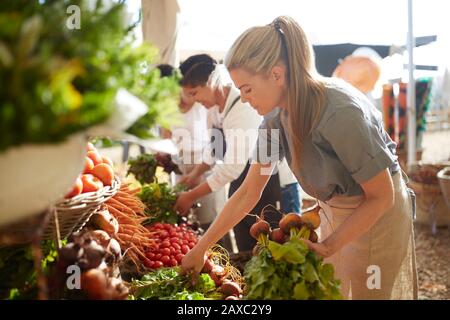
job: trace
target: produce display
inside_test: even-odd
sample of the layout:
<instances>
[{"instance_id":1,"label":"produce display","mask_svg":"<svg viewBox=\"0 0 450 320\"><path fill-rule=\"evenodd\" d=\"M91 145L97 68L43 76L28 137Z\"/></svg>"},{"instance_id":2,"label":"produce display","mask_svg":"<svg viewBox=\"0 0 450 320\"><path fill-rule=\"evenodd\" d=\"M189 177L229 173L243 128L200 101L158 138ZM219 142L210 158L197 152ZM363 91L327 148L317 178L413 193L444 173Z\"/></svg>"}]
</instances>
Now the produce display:
<instances>
[{"instance_id":1,"label":"produce display","mask_svg":"<svg viewBox=\"0 0 450 320\"><path fill-rule=\"evenodd\" d=\"M142 190L137 194L146 207L145 213L149 216L149 223L161 222L174 224L178 222L180 218L174 210L174 206L179 193L184 189L180 186L172 187L167 183L160 183L155 182L143 185Z\"/></svg>"},{"instance_id":2,"label":"produce display","mask_svg":"<svg viewBox=\"0 0 450 320\"><path fill-rule=\"evenodd\" d=\"M340 281L334 278L334 267L330 264L323 264L323 259L318 257L315 253L309 250L303 239L309 239L317 242L317 236L314 230L320 226L320 217L318 212L320 208L317 206L305 212L302 216L295 213L289 213L280 220L278 229L271 230L269 224L261 217L251 228L250 233L258 242L254 250L254 256L245 267L244 275L246 286L244 299L267 299L271 300L286 299L306 300L311 299L341 299L340 288Z\"/></svg>"},{"instance_id":3,"label":"produce display","mask_svg":"<svg viewBox=\"0 0 450 320\"><path fill-rule=\"evenodd\" d=\"M92 143L88 143L83 172L79 176L70 192L65 195L65 198L72 198L82 193L95 192L104 187L105 186L110 186L114 179L113 161L109 157L100 155L98 151Z\"/></svg>"},{"instance_id":4,"label":"produce display","mask_svg":"<svg viewBox=\"0 0 450 320\"><path fill-rule=\"evenodd\" d=\"M170 174L172 171L178 174L182 174L181 173L177 165L172 162L170 155L159 153L155 155L151 154L143 154L129 160L128 159L129 168L127 174L132 174L142 185L151 183L156 181L156 173L157 167L162 167L163 171Z\"/></svg>"},{"instance_id":5,"label":"produce display","mask_svg":"<svg viewBox=\"0 0 450 320\"><path fill-rule=\"evenodd\" d=\"M101 230L94 230L80 233L74 234L69 238L69 242L59 250L57 265L50 282L52 288L51 292L55 295L53 298L108 300L122 300L127 298L128 294L128 289L121 279L116 276L118 273L118 266L122 258L121 249L119 243L105 232ZM80 286L77 291L67 286L68 278L71 274L67 272L69 266L77 266L81 271Z\"/></svg>"},{"instance_id":6,"label":"produce display","mask_svg":"<svg viewBox=\"0 0 450 320\"><path fill-rule=\"evenodd\" d=\"M106 5L104 1L77 0L70 3L79 7L81 11L80 24L84 27L73 30L66 27L68 2L64 1L18 0L3 2L0 7L0 84L0 151L23 144L54 143L62 141L70 135L105 121L112 114L114 97L119 88L125 88L150 106L147 113L129 128L128 132L142 138L147 138L150 134L150 129L157 124L167 127L178 112L179 88L177 76L161 78L159 69L144 67L152 64L157 56L157 50L146 43L136 47L132 33L135 26L128 23L126 17L126 7L123 2Z\"/></svg>"},{"instance_id":7,"label":"produce display","mask_svg":"<svg viewBox=\"0 0 450 320\"><path fill-rule=\"evenodd\" d=\"M151 249L146 252L146 256L150 261L145 265L152 269L157 269L164 266L167 267L173 267L180 264L185 254L194 247L198 240L197 234L190 229L185 223L178 226L170 224L155 223L146 227L152 234L152 238L157 242Z\"/></svg>"},{"instance_id":8,"label":"produce display","mask_svg":"<svg viewBox=\"0 0 450 320\"><path fill-rule=\"evenodd\" d=\"M242 299L242 292L243 280L239 271L230 264L229 260L229 256L225 249L219 246L214 246L208 253L208 258L202 271L193 286L190 275L181 275L179 267L160 268L152 272L145 274L141 279L132 281L130 289L131 299L137 299L184 300L197 300L214 299L237 300Z\"/></svg>"}]
</instances>

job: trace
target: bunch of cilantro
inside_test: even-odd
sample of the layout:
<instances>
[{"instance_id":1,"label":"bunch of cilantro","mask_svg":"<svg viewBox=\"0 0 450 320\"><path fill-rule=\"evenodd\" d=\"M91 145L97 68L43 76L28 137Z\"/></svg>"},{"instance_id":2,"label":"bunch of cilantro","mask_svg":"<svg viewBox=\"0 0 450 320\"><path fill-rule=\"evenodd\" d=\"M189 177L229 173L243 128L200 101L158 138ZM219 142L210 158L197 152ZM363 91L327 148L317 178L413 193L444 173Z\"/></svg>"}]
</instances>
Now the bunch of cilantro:
<instances>
[{"instance_id":1,"label":"bunch of cilantro","mask_svg":"<svg viewBox=\"0 0 450 320\"><path fill-rule=\"evenodd\" d=\"M245 299L288 300L333 300L342 299L340 292L340 281L334 278L334 269L332 265L323 263L323 259L318 257L315 253L309 250L307 246L301 239L295 238L291 238L288 242L281 244L272 241L268 241L268 245L261 250L259 254L250 260L245 267L244 275L246 284L246 292Z\"/></svg>"}]
</instances>

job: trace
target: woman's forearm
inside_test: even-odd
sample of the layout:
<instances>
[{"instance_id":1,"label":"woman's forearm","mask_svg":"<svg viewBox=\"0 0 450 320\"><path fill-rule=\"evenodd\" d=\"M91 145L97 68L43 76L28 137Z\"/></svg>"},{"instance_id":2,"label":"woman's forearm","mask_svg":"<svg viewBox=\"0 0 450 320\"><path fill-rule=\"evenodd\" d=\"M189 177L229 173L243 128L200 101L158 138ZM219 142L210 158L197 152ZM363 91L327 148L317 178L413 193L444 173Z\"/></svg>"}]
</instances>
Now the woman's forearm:
<instances>
[{"instance_id":1,"label":"woman's forearm","mask_svg":"<svg viewBox=\"0 0 450 320\"><path fill-rule=\"evenodd\" d=\"M191 198L192 196L193 201L195 201L203 197L212 192L212 191L207 182L204 182L202 183L193 189L189 191Z\"/></svg>"},{"instance_id":2,"label":"woman's forearm","mask_svg":"<svg viewBox=\"0 0 450 320\"><path fill-rule=\"evenodd\" d=\"M382 216L392 205L391 203L375 198L369 198L364 201L328 238L324 240L324 245L325 243L330 251L328 255L331 255L343 248L347 244L356 240L369 231Z\"/></svg>"},{"instance_id":3,"label":"woman's forearm","mask_svg":"<svg viewBox=\"0 0 450 320\"><path fill-rule=\"evenodd\" d=\"M225 206L204 235L200 240L197 245L199 249L205 252L215 243L220 240L223 236L246 216L248 212L250 212L256 204L258 200L254 193L246 192L244 188L241 188L227 201Z\"/></svg>"}]
</instances>

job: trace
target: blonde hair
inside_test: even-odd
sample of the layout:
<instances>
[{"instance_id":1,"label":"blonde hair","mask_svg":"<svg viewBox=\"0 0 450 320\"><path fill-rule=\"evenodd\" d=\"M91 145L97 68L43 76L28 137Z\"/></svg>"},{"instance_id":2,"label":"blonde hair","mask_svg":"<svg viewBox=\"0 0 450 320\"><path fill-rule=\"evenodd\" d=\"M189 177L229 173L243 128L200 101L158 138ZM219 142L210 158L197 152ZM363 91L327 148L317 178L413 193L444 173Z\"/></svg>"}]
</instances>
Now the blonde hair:
<instances>
[{"instance_id":1,"label":"blonde hair","mask_svg":"<svg viewBox=\"0 0 450 320\"><path fill-rule=\"evenodd\" d=\"M292 164L294 168L300 169L303 142L307 136L311 134L312 130L318 123L326 100L324 84L317 72L315 67L313 51L305 33L296 21L290 17L280 16L269 25L265 26L253 27L247 30L234 42L225 59L225 65L230 70L240 68L253 74L269 74L273 67L282 62L286 67L287 92L288 136L292 142Z\"/></svg>"}]
</instances>

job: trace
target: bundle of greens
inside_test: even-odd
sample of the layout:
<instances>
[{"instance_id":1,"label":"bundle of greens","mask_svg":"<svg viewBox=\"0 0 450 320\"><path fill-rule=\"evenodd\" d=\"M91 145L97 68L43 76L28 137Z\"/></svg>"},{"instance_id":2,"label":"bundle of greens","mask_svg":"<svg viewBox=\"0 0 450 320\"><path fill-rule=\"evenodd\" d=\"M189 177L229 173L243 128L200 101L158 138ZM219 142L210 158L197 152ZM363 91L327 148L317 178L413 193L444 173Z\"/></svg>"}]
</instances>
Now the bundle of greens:
<instances>
[{"instance_id":1,"label":"bundle of greens","mask_svg":"<svg viewBox=\"0 0 450 320\"><path fill-rule=\"evenodd\" d=\"M318 257L314 252L310 251L302 239L292 236L290 240L282 244L269 240L265 241L267 245L260 248L259 253L250 260L245 267L244 278L247 285L245 299L265 299L269 300L286 299L304 300L323 299L331 300L342 299L340 292L340 281L334 278L334 267L330 264L323 264L323 259Z\"/></svg>"},{"instance_id":2,"label":"bundle of greens","mask_svg":"<svg viewBox=\"0 0 450 320\"><path fill-rule=\"evenodd\" d=\"M33 299L37 298L37 279L33 261L32 250L30 245L15 245L13 246L4 246L0 247L0 300L5 299ZM41 266L44 274L48 275L50 271L50 267L54 265L57 257L57 253L56 246L54 241L47 240L42 242L41 246L43 257Z\"/></svg>"},{"instance_id":3,"label":"bundle of greens","mask_svg":"<svg viewBox=\"0 0 450 320\"><path fill-rule=\"evenodd\" d=\"M179 193L184 190L182 186L170 187L168 183L160 183L154 182L149 184L143 185L141 191L138 195L142 202L145 204L146 208L145 212L149 217L148 223L154 223L158 222L174 224L178 223L180 217L176 213L173 208L177 199Z\"/></svg>"},{"instance_id":4,"label":"bundle of greens","mask_svg":"<svg viewBox=\"0 0 450 320\"><path fill-rule=\"evenodd\" d=\"M112 2L81 0L17 0L0 2L0 151L26 143L51 143L63 141L69 135L105 121L112 111L113 106L112 102L118 89L123 87L144 101L149 107L148 113L129 129L129 132L143 138L147 138L149 129L159 122L167 127L168 115L177 112L179 93L178 80L174 77L160 78L159 70L148 67L156 57L157 50L146 44L134 48L131 32L133 28L125 20L126 11L123 2ZM79 27L71 24L79 18ZM80 9L71 12L68 7Z\"/></svg>"},{"instance_id":5,"label":"bundle of greens","mask_svg":"<svg viewBox=\"0 0 450 320\"><path fill-rule=\"evenodd\" d=\"M201 273L195 286L191 285L190 277L186 275L181 275L179 267L175 267L171 268L162 268L143 276L141 280L132 280L130 291L131 294L129 298L134 300L139 299L145 300L149 299L172 300L194 300L219 299L223 296L218 291L214 282L208 274L204 273Z\"/></svg>"},{"instance_id":6,"label":"bundle of greens","mask_svg":"<svg viewBox=\"0 0 450 320\"><path fill-rule=\"evenodd\" d=\"M154 155L150 154L143 154L131 159L128 162L129 167L126 175L133 174L134 178L138 181L143 185L147 183L151 183L154 182L156 170L158 164L156 159Z\"/></svg>"}]
</instances>

